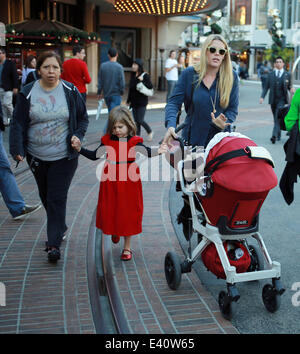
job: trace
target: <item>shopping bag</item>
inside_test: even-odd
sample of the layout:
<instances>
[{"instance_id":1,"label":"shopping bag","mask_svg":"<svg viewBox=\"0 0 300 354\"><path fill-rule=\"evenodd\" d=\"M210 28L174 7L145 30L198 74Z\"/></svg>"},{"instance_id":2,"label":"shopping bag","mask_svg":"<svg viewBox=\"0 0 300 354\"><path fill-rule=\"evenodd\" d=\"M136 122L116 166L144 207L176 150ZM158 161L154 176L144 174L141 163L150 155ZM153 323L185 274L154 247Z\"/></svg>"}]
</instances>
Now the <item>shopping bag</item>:
<instances>
[{"instance_id":1,"label":"shopping bag","mask_svg":"<svg viewBox=\"0 0 300 354\"><path fill-rule=\"evenodd\" d=\"M100 116L102 108L104 101L104 99L100 99L98 102L98 106L96 116L96 120L98 120Z\"/></svg>"}]
</instances>

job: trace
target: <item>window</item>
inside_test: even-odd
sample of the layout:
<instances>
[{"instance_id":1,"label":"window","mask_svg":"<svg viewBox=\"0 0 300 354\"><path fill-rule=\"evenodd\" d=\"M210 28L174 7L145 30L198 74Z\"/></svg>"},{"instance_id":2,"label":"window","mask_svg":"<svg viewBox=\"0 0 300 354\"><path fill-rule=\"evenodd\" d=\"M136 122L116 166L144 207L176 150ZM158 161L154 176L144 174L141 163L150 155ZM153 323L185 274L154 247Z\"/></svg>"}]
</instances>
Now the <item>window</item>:
<instances>
[{"instance_id":1,"label":"window","mask_svg":"<svg viewBox=\"0 0 300 354\"><path fill-rule=\"evenodd\" d=\"M251 1L245 0L231 0L230 7L230 12L231 16L230 17L230 21L231 25L247 25L251 24Z\"/></svg>"},{"instance_id":2,"label":"window","mask_svg":"<svg viewBox=\"0 0 300 354\"><path fill-rule=\"evenodd\" d=\"M268 0L257 0L256 3L256 28L261 30L266 29L267 29L267 25L268 7Z\"/></svg>"}]
</instances>

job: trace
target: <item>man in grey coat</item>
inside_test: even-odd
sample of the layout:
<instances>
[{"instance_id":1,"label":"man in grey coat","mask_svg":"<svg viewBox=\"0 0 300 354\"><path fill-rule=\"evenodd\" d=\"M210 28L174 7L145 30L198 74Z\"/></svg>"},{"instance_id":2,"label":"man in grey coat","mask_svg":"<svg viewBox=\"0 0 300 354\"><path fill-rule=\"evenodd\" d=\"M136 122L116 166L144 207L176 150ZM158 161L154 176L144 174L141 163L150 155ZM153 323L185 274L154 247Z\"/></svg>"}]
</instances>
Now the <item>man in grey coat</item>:
<instances>
[{"instance_id":1,"label":"man in grey coat","mask_svg":"<svg viewBox=\"0 0 300 354\"><path fill-rule=\"evenodd\" d=\"M269 102L273 114L274 124L272 135L270 139L273 144L275 144L277 138L278 142L281 137L281 132L278 119L278 110L283 106L288 103L290 99L289 94L293 94L295 90L292 87L292 82L290 73L284 70L284 61L282 57L277 57L275 60L275 67L273 71L269 73L266 84L262 92L260 100L261 105L268 91L270 90L269 95Z\"/></svg>"}]
</instances>

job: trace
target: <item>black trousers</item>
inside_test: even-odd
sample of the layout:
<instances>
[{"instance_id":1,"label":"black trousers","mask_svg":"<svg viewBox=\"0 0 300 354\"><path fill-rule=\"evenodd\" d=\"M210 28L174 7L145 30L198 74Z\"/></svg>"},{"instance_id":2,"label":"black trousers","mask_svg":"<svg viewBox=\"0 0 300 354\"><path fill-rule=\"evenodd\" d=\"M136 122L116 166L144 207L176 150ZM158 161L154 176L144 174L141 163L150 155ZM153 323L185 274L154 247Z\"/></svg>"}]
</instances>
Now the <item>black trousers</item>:
<instances>
[{"instance_id":1,"label":"black trousers","mask_svg":"<svg viewBox=\"0 0 300 354\"><path fill-rule=\"evenodd\" d=\"M146 112L146 106L142 106L138 107L132 107L133 115L137 128L137 135L140 135L141 130L141 126L143 126L147 133L148 134L150 134L152 131L149 125L144 121L144 117Z\"/></svg>"},{"instance_id":2,"label":"black trousers","mask_svg":"<svg viewBox=\"0 0 300 354\"><path fill-rule=\"evenodd\" d=\"M68 191L73 177L75 173L78 163L78 158L70 159L66 158L55 161L43 161L36 158L29 154L27 154L27 162L34 176L38 186L39 195L47 214L47 227L48 247L54 247L59 248L61 243L64 232L67 230L66 221L66 208Z\"/></svg>"},{"instance_id":3,"label":"black trousers","mask_svg":"<svg viewBox=\"0 0 300 354\"><path fill-rule=\"evenodd\" d=\"M271 103L271 108L273 115L274 124L272 134L272 136L275 136L275 138L280 139L281 137L281 131L279 122L278 117L278 109L286 104L285 103L285 102L286 101L278 99L276 103L272 104Z\"/></svg>"}]
</instances>

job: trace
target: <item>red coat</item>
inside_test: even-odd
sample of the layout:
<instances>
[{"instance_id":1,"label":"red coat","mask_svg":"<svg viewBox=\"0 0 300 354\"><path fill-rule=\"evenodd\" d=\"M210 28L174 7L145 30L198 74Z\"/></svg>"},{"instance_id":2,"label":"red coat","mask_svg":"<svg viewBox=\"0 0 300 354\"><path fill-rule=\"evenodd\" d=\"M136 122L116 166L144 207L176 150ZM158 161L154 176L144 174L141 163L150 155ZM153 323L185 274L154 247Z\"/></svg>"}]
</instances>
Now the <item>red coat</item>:
<instances>
[{"instance_id":1,"label":"red coat","mask_svg":"<svg viewBox=\"0 0 300 354\"><path fill-rule=\"evenodd\" d=\"M62 79L72 83L76 86L80 93L85 93L86 91L86 84L88 84L91 82L91 78L89 74L87 64L83 61L80 59L74 58L73 58L66 60L63 64L63 71L61 75Z\"/></svg>"},{"instance_id":2,"label":"red coat","mask_svg":"<svg viewBox=\"0 0 300 354\"><path fill-rule=\"evenodd\" d=\"M101 140L102 144L106 146L107 158L102 172L97 209L96 225L104 234L122 236L129 236L138 234L142 232L143 200L142 187L139 168L134 161L136 156L134 147L139 143L143 142L143 138L136 136L130 137L123 139L111 139L110 135L106 134ZM121 162L116 164L115 162Z\"/></svg>"}]
</instances>

